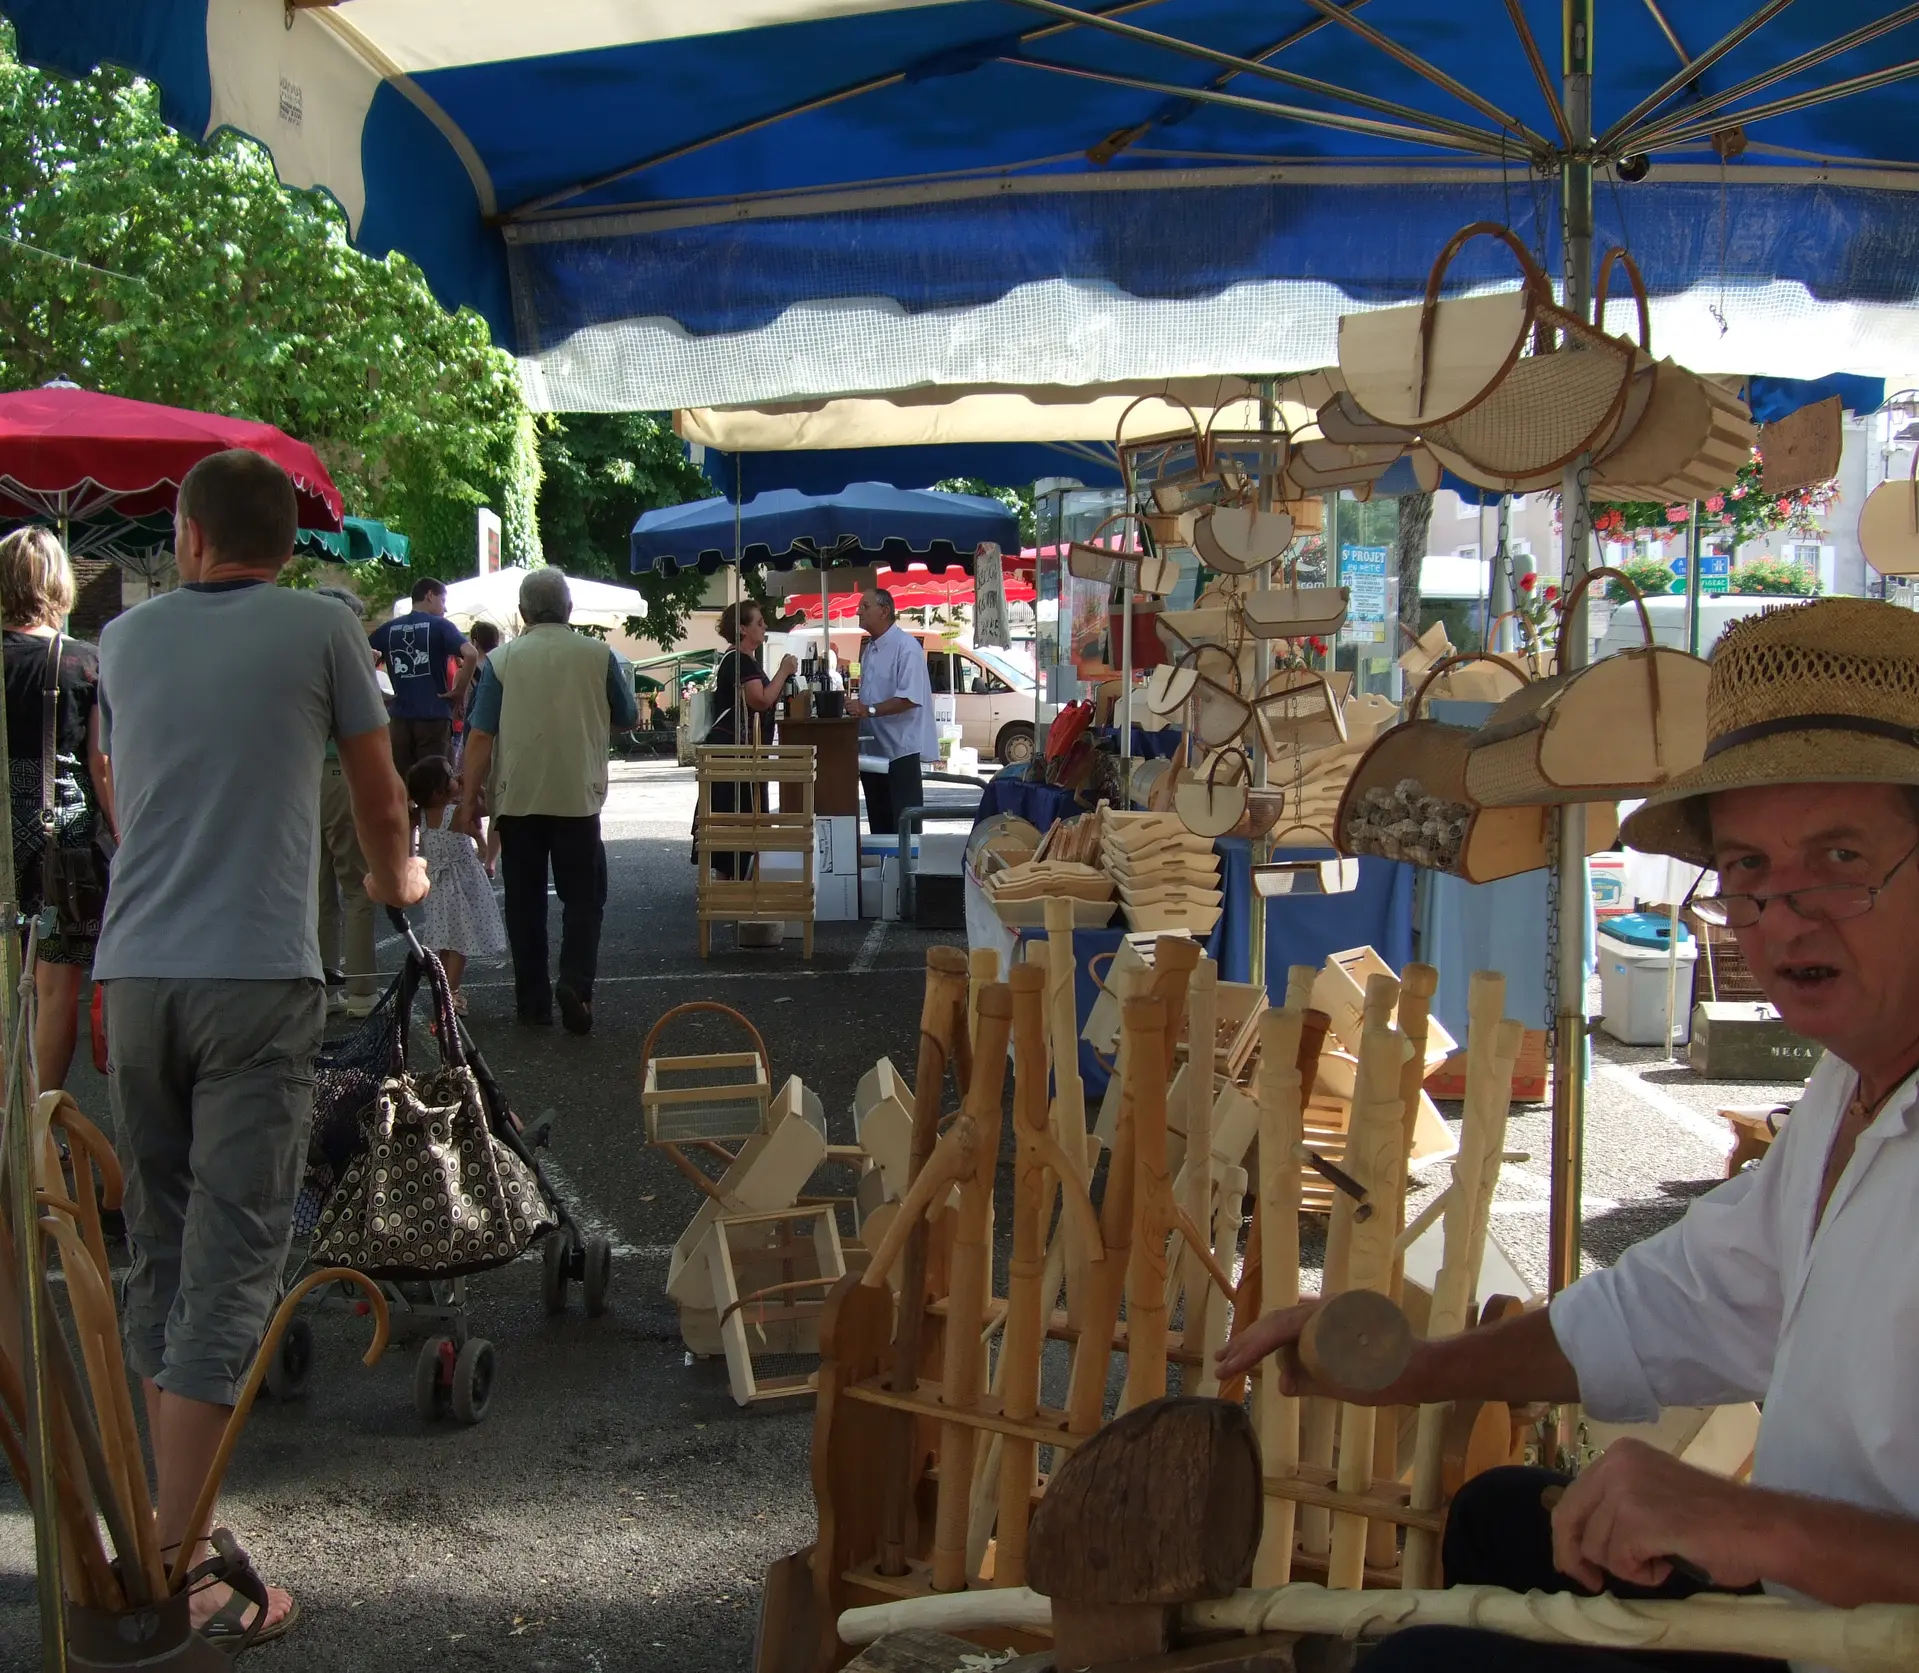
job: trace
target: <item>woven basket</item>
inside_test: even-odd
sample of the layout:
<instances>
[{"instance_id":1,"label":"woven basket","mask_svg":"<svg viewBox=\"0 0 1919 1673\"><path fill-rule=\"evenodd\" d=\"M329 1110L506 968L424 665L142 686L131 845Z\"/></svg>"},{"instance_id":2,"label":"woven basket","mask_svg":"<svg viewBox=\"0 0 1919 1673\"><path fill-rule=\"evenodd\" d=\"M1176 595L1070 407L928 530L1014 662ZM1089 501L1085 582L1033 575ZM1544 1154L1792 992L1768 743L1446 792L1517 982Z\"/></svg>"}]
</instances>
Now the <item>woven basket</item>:
<instances>
[{"instance_id":1,"label":"woven basket","mask_svg":"<svg viewBox=\"0 0 1919 1673\"><path fill-rule=\"evenodd\" d=\"M1532 352L1515 357L1505 374L1487 394L1458 417L1424 426L1422 437L1439 458L1466 464L1468 479L1493 487L1532 482L1611 442L1627 404L1628 388L1641 352L1546 299L1535 304ZM1636 268L1621 251L1612 251L1602 272L1599 296L1614 260L1622 260L1639 293L1642 336L1646 333L1648 317ZM1528 271L1528 286L1549 285L1522 247L1504 228L1485 228L1506 239Z\"/></svg>"},{"instance_id":2,"label":"woven basket","mask_svg":"<svg viewBox=\"0 0 1919 1673\"><path fill-rule=\"evenodd\" d=\"M1704 759L1708 663L1683 652L1654 644L1650 620L1635 587L1619 571L1599 566L1589 571L1568 594L1561 619L1569 620L1584 589L1601 576L1622 581L1631 591L1647 642L1644 647L1617 653L1587 667L1534 682L1504 701L1472 738L1465 784L1474 800L1487 807L1517 807L1643 797Z\"/></svg>"}]
</instances>

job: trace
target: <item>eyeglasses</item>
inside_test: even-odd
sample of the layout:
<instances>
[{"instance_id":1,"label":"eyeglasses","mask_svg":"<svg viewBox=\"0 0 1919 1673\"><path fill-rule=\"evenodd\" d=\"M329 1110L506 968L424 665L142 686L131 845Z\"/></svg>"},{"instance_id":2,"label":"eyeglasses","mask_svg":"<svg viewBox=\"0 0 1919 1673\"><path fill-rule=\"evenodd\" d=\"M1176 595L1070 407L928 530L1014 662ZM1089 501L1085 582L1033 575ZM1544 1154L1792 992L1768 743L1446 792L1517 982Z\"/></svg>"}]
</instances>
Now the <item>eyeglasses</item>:
<instances>
[{"instance_id":1,"label":"eyeglasses","mask_svg":"<svg viewBox=\"0 0 1919 1673\"><path fill-rule=\"evenodd\" d=\"M1814 922L1835 922L1855 918L1871 911L1879 894L1899 871L1919 852L1918 842L1889 869L1877 885L1843 883L1823 885L1766 895L1740 893L1691 897L1691 907L1701 922L1738 929L1757 925L1766 907L1776 901L1786 901L1796 915Z\"/></svg>"}]
</instances>

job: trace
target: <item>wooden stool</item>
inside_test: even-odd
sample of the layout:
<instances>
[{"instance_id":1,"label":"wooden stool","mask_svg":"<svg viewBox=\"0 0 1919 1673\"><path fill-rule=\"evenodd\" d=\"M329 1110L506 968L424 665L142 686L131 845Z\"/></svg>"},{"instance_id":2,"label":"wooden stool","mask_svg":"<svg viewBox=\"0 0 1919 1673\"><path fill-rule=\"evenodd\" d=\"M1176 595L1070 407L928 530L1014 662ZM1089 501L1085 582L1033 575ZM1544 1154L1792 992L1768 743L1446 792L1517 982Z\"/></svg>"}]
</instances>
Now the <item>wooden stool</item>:
<instances>
[{"instance_id":1,"label":"wooden stool","mask_svg":"<svg viewBox=\"0 0 1919 1673\"><path fill-rule=\"evenodd\" d=\"M1781 1121L1789 1113L1790 1105L1724 1106L1716 1112L1732 1127L1735 1143L1727 1158L1726 1178L1735 1177L1747 1163L1761 1159L1766 1155L1778 1133Z\"/></svg>"}]
</instances>

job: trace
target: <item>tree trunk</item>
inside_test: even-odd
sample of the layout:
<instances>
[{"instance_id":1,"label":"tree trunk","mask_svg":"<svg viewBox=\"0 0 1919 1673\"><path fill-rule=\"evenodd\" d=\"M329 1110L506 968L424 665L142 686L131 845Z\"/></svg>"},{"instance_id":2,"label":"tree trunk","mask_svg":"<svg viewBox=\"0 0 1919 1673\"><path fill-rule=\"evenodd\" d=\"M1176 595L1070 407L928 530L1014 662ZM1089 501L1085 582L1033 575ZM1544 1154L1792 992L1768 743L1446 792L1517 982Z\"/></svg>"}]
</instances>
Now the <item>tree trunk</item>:
<instances>
[{"instance_id":1,"label":"tree trunk","mask_svg":"<svg viewBox=\"0 0 1919 1673\"><path fill-rule=\"evenodd\" d=\"M1398 531L1395 548L1398 583L1398 619L1405 632L1390 649L1394 657L1421 632L1422 568L1434 505L1434 493L1428 492L1400 495L1398 502Z\"/></svg>"}]
</instances>

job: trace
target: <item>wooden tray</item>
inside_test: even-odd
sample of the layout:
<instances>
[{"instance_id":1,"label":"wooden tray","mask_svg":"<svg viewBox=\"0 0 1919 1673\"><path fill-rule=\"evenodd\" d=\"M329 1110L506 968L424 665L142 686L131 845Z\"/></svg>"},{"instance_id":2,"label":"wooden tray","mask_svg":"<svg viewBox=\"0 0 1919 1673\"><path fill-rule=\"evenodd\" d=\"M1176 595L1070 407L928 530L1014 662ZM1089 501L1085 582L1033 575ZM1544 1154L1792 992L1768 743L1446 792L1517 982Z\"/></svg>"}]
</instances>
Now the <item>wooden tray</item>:
<instances>
[{"instance_id":1,"label":"wooden tray","mask_svg":"<svg viewBox=\"0 0 1919 1673\"><path fill-rule=\"evenodd\" d=\"M1002 923L1016 928L1045 928L1046 897L1032 899L994 902L994 911ZM1103 901L1072 900L1074 927L1086 929L1105 927L1112 918L1116 902L1109 898Z\"/></svg>"}]
</instances>

